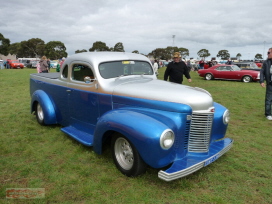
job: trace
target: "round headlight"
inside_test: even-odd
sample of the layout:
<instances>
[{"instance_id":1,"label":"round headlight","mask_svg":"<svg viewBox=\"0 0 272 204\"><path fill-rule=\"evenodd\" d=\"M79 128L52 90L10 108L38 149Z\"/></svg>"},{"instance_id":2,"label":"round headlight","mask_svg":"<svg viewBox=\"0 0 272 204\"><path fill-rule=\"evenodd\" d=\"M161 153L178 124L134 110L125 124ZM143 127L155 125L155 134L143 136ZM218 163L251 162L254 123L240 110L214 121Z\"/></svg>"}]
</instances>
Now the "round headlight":
<instances>
[{"instance_id":1,"label":"round headlight","mask_svg":"<svg viewBox=\"0 0 272 204\"><path fill-rule=\"evenodd\" d=\"M162 148L163 149L167 149L171 148L174 143L175 137L175 136L172 130L168 129L166 130L161 134L160 141L160 145Z\"/></svg>"},{"instance_id":2,"label":"round headlight","mask_svg":"<svg viewBox=\"0 0 272 204\"><path fill-rule=\"evenodd\" d=\"M230 115L229 110L226 110L224 113L223 118L223 122L224 124L228 124L230 119Z\"/></svg>"}]
</instances>

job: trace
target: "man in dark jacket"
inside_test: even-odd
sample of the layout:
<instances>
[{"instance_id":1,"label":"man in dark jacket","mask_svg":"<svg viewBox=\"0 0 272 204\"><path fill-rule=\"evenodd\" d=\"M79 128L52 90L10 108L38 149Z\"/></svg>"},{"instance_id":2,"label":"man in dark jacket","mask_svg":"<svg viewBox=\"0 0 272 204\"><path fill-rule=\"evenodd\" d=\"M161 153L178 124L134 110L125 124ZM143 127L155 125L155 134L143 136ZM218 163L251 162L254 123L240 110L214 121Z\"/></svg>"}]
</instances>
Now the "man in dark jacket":
<instances>
[{"instance_id":1,"label":"man in dark jacket","mask_svg":"<svg viewBox=\"0 0 272 204\"><path fill-rule=\"evenodd\" d=\"M175 52L173 56L173 61L168 64L164 74L164 80L167 81L169 76L169 81L172 82L182 84L183 78L183 74L188 80L188 82L191 82L191 78L186 64L182 61L181 60L180 61L181 57L179 52Z\"/></svg>"},{"instance_id":2,"label":"man in dark jacket","mask_svg":"<svg viewBox=\"0 0 272 204\"><path fill-rule=\"evenodd\" d=\"M265 104L265 115L268 120L272 120L271 108L272 102L272 48L270 48L267 54L268 54L268 59L263 62L262 68L260 72L260 79L259 81L262 87L266 87ZM265 86L264 80L266 81L266 85Z\"/></svg>"}]
</instances>

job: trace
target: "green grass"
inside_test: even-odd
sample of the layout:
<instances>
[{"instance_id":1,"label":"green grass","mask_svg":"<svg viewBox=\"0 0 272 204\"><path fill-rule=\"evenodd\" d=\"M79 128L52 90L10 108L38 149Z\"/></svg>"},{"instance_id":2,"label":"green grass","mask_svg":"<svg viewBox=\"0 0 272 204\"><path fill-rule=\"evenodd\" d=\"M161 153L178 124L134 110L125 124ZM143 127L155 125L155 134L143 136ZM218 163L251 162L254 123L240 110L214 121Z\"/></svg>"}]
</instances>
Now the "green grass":
<instances>
[{"instance_id":1,"label":"green grass","mask_svg":"<svg viewBox=\"0 0 272 204\"><path fill-rule=\"evenodd\" d=\"M195 71L191 73L193 83L188 83L185 78L184 83L186 85L203 88L211 93L215 101L229 108L231 115L231 121L226 136L234 139L234 145L232 149L214 163L186 177L170 182L165 182L157 178L158 170L149 168L145 174L136 178L129 178L124 176L116 169L108 149L102 155L98 155L93 152L92 148L88 148L78 143L60 131L60 126L39 126L34 116L30 114L29 74L37 71L33 69L24 69L22 70L0 70L0 203L78 203L82 204L97 203L160 203L164 204L181 203L272 203L272 155L271 151L272 141L272 122L265 119L264 114L264 96L265 90L257 83L247 83L215 80L207 81L199 77ZM6 188L45 188L45 198L32 200L5 200ZM159 78L162 79L164 70L162 67L159 71Z\"/></svg>"}]
</instances>

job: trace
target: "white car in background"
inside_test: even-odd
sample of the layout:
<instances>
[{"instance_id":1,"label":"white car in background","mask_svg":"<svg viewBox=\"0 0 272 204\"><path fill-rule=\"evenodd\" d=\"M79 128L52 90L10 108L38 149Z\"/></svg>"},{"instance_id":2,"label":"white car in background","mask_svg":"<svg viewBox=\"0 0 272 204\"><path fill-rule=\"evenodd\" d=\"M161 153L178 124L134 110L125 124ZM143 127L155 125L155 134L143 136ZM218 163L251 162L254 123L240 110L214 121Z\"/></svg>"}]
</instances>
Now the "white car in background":
<instances>
[{"instance_id":1,"label":"white car in background","mask_svg":"<svg viewBox=\"0 0 272 204\"><path fill-rule=\"evenodd\" d=\"M56 60L52 60L54 61L50 61L50 67L53 68L57 68L58 61Z\"/></svg>"}]
</instances>

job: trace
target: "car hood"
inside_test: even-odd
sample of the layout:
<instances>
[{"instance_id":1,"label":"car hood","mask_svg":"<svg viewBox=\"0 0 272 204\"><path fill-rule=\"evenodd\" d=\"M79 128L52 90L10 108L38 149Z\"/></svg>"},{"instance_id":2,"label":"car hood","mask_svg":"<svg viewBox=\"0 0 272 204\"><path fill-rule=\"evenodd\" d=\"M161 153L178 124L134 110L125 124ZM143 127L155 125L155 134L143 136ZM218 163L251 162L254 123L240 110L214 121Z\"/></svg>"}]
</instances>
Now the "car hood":
<instances>
[{"instance_id":1,"label":"car hood","mask_svg":"<svg viewBox=\"0 0 272 204\"><path fill-rule=\"evenodd\" d=\"M160 80L148 79L142 79L144 80L129 81L122 83L118 84L114 89L112 94L113 103L117 103L121 104L142 106L135 102L135 100L126 100L129 98L147 99L154 104L154 101L178 103L179 104L185 104L191 107L193 111L207 110L213 108L213 100L209 92L205 90L200 88L187 86L179 84L164 81Z\"/></svg>"}]
</instances>

